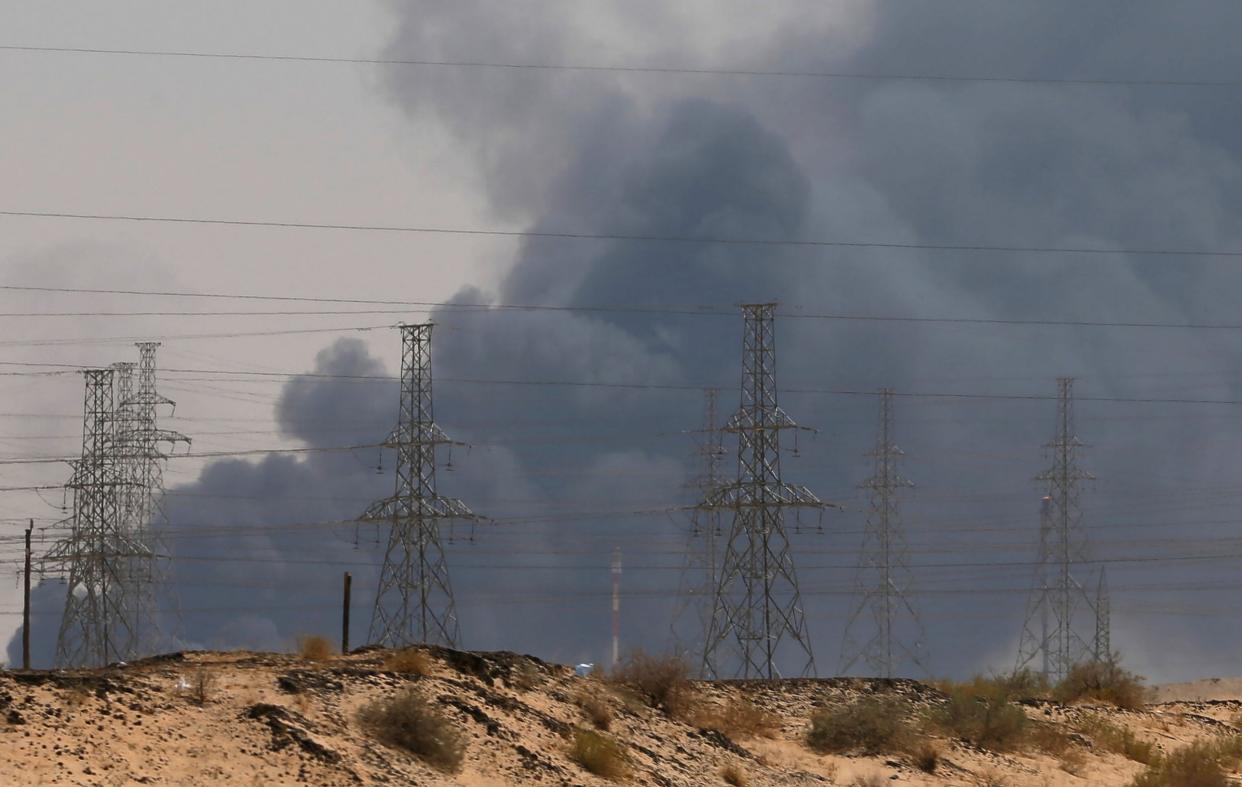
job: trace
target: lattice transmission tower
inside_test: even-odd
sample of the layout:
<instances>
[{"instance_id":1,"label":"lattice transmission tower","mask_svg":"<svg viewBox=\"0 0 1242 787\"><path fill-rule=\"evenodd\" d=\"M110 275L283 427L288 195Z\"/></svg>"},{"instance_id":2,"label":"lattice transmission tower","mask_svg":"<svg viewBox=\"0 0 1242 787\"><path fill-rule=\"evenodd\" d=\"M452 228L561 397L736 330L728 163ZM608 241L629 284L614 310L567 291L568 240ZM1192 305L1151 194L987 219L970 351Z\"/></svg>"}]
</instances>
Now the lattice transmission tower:
<instances>
[{"instance_id":1,"label":"lattice transmission tower","mask_svg":"<svg viewBox=\"0 0 1242 787\"><path fill-rule=\"evenodd\" d=\"M163 466L178 443L191 444L190 437L158 426L161 406L175 412L175 402L158 392L156 355L160 342L141 342L136 345L139 352L137 390L118 399L118 448L127 467L126 495L122 510L123 520L134 542L146 548L146 556L133 559L131 570L136 579L135 624L135 652L143 654L153 652L161 643L157 598L162 592L171 606L176 600L169 596L171 584L169 580L170 553L164 536L165 524L162 503L164 494Z\"/></svg>"},{"instance_id":2,"label":"lattice transmission tower","mask_svg":"<svg viewBox=\"0 0 1242 787\"><path fill-rule=\"evenodd\" d=\"M703 643L701 639L708 626L719 570L718 540L723 539L720 509L702 505L723 485L721 469L725 453L717 412L718 389L706 389L704 393L704 417L702 427L693 432L696 444L694 459L698 467L698 474L689 480L686 486L695 492L696 504L691 510L690 528L684 553L685 557L671 627L675 654L702 653ZM693 630L695 634L691 643L684 640L683 629ZM694 614L693 626L684 626L684 618L689 613Z\"/></svg>"},{"instance_id":3,"label":"lattice transmission tower","mask_svg":"<svg viewBox=\"0 0 1242 787\"><path fill-rule=\"evenodd\" d=\"M926 673L925 632L918 614L909 599L911 580L906 543L900 515L898 491L915 485L899 473L898 462L905 453L893 442L893 390L885 388L879 391L879 426L875 448L865 456L873 460L873 475L859 486L868 493L869 503L856 583L859 602L847 623L842 649L840 674L845 674L862 660L880 677L892 678L898 668L906 664Z\"/></svg>"},{"instance_id":4,"label":"lattice transmission tower","mask_svg":"<svg viewBox=\"0 0 1242 787\"><path fill-rule=\"evenodd\" d=\"M1034 664L1052 682L1060 681L1075 664L1094 657L1094 638L1082 636L1083 613L1097 614L1095 601L1077 578L1075 566L1086 561L1087 544L1081 521L1080 483L1095 478L1078 465L1078 454L1083 445L1075 433L1073 415L1073 378L1058 378L1057 436L1045 446L1052 463L1049 469L1037 476L1036 480L1048 484L1041 510L1040 548L1035 573L1035 585L1028 602L1017 662L1017 669L1032 669Z\"/></svg>"},{"instance_id":5,"label":"lattice transmission tower","mask_svg":"<svg viewBox=\"0 0 1242 787\"><path fill-rule=\"evenodd\" d=\"M732 515L732 523L724 550L705 641L702 673L712 680L726 674L773 679L783 675L777 664L781 660L798 664L792 675L815 675L815 662L784 519L785 509L812 509L821 513L826 504L805 487L784 482L781 471L780 434L785 431L802 429L779 407L775 374L775 303L744 305L743 369L740 408L722 430L738 437L738 477L711 493L700 507Z\"/></svg>"},{"instance_id":6,"label":"lattice transmission tower","mask_svg":"<svg viewBox=\"0 0 1242 787\"><path fill-rule=\"evenodd\" d=\"M82 454L66 487L73 495L73 512L67 523L71 535L55 544L43 558L43 565L68 575L68 588L57 640L56 664L61 667L103 666L115 660L129 658L135 639L134 605L137 595L131 562L150 556L144 545L136 543L123 525L121 507L128 483L122 459L116 449L115 369L86 370Z\"/></svg>"},{"instance_id":7,"label":"lattice transmission tower","mask_svg":"<svg viewBox=\"0 0 1242 787\"><path fill-rule=\"evenodd\" d=\"M390 532L373 613L369 642L394 647L428 643L456 647L461 637L440 531L441 525L456 520L478 520L462 501L442 496L436 490L436 448L452 443L433 419L431 348L432 323L400 326L403 348L398 425L383 444L397 452L395 494L370 506L361 521L388 523Z\"/></svg>"}]
</instances>

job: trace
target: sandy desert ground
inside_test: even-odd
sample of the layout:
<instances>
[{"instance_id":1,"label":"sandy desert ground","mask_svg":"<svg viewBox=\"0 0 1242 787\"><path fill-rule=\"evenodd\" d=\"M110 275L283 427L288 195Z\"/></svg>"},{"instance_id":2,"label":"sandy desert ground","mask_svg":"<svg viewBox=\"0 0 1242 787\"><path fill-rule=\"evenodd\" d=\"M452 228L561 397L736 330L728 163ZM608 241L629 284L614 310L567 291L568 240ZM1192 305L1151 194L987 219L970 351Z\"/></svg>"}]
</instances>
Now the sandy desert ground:
<instances>
[{"instance_id":1,"label":"sandy desert ground","mask_svg":"<svg viewBox=\"0 0 1242 787\"><path fill-rule=\"evenodd\" d=\"M699 705L711 709L742 696L780 722L768 737L730 736L671 718L626 697L602 679L576 677L571 669L512 654L478 654L430 649L427 676L385 670L386 651L368 650L317 662L286 654L186 652L99 671L0 673L1 784L55 785L353 785L364 784L473 785L603 785L612 783L586 773L568 754L573 730L590 726L579 706L582 696L595 696L615 715L609 734L627 750L631 768L627 784L667 786L723 784L722 769L733 765L749 785L849 785L868 775L896 785L1126 785L1144 766L1095 743L1090 734L1092 720L1104 718L1167 752L1200 738L1233 732L1232 722L1242 711L1242 680L1210 681L1160 688L1156 703L1141 711L1035 702L1022 707L1032 719L1065 730L1072 744L1071 756L1035 752L997 753L940 737L941 761L933 774L921 772L907 756L855 757L818 755L803 744L810 714L875 692L905 696L913 707L934 707L944 696L919 682L838 679L698 684ZM378 744L357 721L361 706L410 686L432 701L464 732L469 744L459 773L439 772L406 752ZM209 682L201 705L193 695L201 676Z\"/></svg>"}]
</instances>

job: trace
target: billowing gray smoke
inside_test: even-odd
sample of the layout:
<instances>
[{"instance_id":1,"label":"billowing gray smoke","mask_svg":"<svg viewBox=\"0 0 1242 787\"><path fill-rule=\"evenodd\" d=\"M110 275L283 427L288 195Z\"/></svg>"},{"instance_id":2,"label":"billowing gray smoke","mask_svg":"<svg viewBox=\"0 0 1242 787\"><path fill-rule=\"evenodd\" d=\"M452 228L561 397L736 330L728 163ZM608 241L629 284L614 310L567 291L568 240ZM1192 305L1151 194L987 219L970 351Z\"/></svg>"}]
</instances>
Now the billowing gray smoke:
<instances>
[{"instance_id":1,"label":"billowing gray smoke","mask_svg":"<svg viewBox=\"0 0 1242 787\"><path fill-rule=\"evenodd\" d=\"M1239 111L1234 88L771 78L498 69L391 68L385 89L415 123L442 123L475 155L494 219L541 231L612 235L1037 247L1239 248ZM533 238L521 243L504 278L462 289L460 303L668 306L780 300L779 377L790 414L822 432L785 465L788 476L847 506L826 516L824 533L794 537L821 673L834 669L863 518L855 484L869 472L861 457L874 437L874 399L797 390L1051 394L1056 375L1079 376L1079 393L1102 398L1239 398L1236 332L805 319L806 313L1177 322L1228 321L1242 275L1228 259L1186 256L1057 254ZM741 318L668 313L443 311L435 340L438 420L472 449L455 451L441 486L495 520L449 550L467 646L520 649L561 660L602 658L608 631L608 558L615 545L626 554L624 637L628 646L667 647L684 537L684 515L632 514L688 503L690 438L700 418L700 395L676 386L720 386L735 404ZM1242 65L1233 37L1242 13L1236 3L1052 2L1036 6L974 2L785 4L759 12L753 3L513 3L400 1L389 57L425 60L674 64L806 71L1201 81L1226 79ZM1162 558L1227 552L1239 428L1221 406L1086 401L1078 409L1087 465L1099 478L1083 498L1097 556L1113 560L1115 642L1135 666L1163 679L1231 669L1218 654L1241 644L1234 628L1184 616L1226 604L1227 562ZM1016 645L1037 522L1041 444L1051 437L1053 404L1044 399L899 398L897 430L916 489L905 506L918 594L938 675L1010 666ZM322 455L219 464L169 499L173 520L186 537L175 540L187 640L208 645L284 646L299 633L334 630L340 562L377 563L375 532L364 529L355 552L352 527L266 527L350 517L392 485L371 470L375 456ZM281 428L312 446L375 441L391 427L396 393L391 385L310 379L291 382L278 411ZM377 366L355 346L335 345L319 367L343 374L374 374ZM650 384L651 388L549 385L555 382ZM356 586L370 591L374 575L355 565ZM218 561L240 553L255 563Z\"/></svg>"}]
</instances>

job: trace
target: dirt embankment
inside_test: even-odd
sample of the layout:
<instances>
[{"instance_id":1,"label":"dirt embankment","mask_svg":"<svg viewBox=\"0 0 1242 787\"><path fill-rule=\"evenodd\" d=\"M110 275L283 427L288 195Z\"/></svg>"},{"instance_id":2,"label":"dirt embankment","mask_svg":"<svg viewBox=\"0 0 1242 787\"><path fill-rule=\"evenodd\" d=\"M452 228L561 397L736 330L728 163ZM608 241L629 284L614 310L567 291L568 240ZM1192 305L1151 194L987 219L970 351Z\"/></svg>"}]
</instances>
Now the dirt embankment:
<instances>
[{"instance_id":1,"label":"dirt embankment","mask_svg":"<svg viewBox=\"0 0 1242 787\"><path fill-rule=\"evenodd\" d=\"M611 718L606 736L617 743L627 759L626 783L664 787L723 784L726 769L750 785L849 785L871 776L878 783L921 785L1126 785L1144 766L1095 743L1083 730L1100 717L1165 751L1232 729L1242 701L1169 694L1171 701L1136 711L1032 703L1022 709L1045 726L1064 728L1074 756L1038 752L994 753L941 736L932 741L941 755L934 773L924 773L909 755L868 757L822 756L803 745L810 715L876 693L901 695L914 707L934 708L944 696L918 682L841 679L698 684L696 704L710 712L740 701L763 712L770 723L761 735L725 734L691 722L675 720L596 678L577 678L571 669L512 654L476 654L432 649L424 663L425 676L391 669L388 652L371 650L315 662L288 655L241 653L179 653L114 669L73 672L0 673L0 785L356 785L363 784L476 785L604 785L613 783L588 773L570 753L576 731L593 727L583 706L589 698ZM395 695L408 687L426 699L462 734L467 745L460 771L447 775L407 752L381 744L359 722L359 712L366 704Z\"/></svg>"}]
</instances>

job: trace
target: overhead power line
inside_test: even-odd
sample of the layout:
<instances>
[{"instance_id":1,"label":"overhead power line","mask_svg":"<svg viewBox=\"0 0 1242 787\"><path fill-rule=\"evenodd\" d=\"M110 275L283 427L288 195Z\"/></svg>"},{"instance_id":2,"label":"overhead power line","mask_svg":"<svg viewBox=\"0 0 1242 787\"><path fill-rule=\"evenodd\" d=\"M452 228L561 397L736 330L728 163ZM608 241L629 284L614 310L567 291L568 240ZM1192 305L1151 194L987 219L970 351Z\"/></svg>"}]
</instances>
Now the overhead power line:
<instances>
[{"instance_id":1,"label":"overhead power line","mask_svg":"<svg viewBox=\"0 0 1242 787\"><path fill-rule=\"evenodd\" d=\"M825 248L876 248L904 250L1084 255L1123 256L1177 256L1235 258L1242 257L1242 250L1180 249L971 244L946 244L876 241L850 241L818 239L764 238L660 235L532 230L511 230L401 225L299 222L249 219L224 219L195 217L0 210L0 216L105 221L296 229L305 229L506 238L665 243L683 245L738 245L760 247Z\"/></svg>"},{"instance_id":2,"label":"overhead power line","mask_svg":"<svg viewBox=\"0 0 1242 787\"><path fill-rule=\"evenodd\" d=\"M866 72L786 69L728 68L623 65L531 63L473 60L377 58L285 55L251 53L173 50L120 49L18 45L0 45L2 51L152 57L298 63L373 65L505 71L535 71L640 74L657 76L676 75L862 81L905 81L959 83L989 83L1081 86L1180 88L1184 87L1229 88L1242 87L1242 80L1209 80L994 76L890 72Z\"/></svg>"},{"instance_id":3,"label":"overhead power line","mask_svg":"<svg viewBox=\"0 0 1242 787\"><path fill-rule=\"evenodd\" d=\"M466 303L454 301L434 301L293 296L208 292L110 289L42 286L0 285L0 291L202 299L287 302L370 306L407 307L402 309L349 310L221 311L190 312L180 311L88 311L66 312L0 312L0 318L89 317L225 316L281 316L394 315L406 314L410 309L451 311L478 314L521 312L622 313L723 317L733 317L733 307L719 304L592 304L570 305L518 303ZM1163 322L1132 320L1027 319L832 313L812 310L807 306L792 305L780 308L778 314L785 318L812 320L1003 326L1199 330L1242 331L1242 323L1186 322Z\"/></svg>"}]
</instances>

